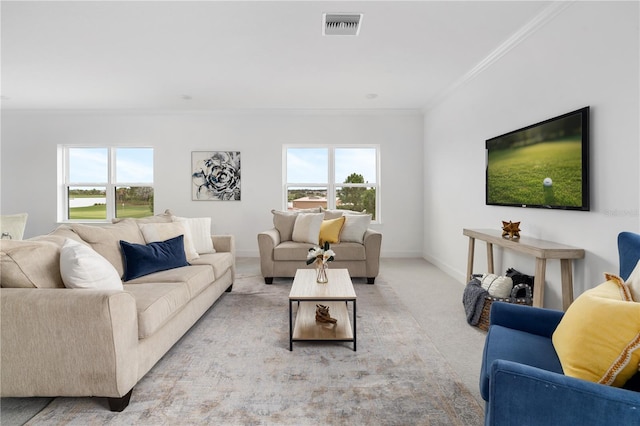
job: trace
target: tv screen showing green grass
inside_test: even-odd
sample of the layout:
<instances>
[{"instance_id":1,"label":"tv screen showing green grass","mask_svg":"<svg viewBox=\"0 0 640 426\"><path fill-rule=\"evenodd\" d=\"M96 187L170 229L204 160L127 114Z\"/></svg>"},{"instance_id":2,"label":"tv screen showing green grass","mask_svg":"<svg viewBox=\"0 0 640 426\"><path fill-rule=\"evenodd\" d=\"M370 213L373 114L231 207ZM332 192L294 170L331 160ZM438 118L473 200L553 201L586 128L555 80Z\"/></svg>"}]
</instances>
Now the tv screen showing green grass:
<instances>
[{"instance_id":1,"label":"tv screen showing green grass","mask_svg":"<svg viewBox=\"0 0 640 426\"><path fill-rule=\"evenodd\" d=\"M589 134L589 106L491 139L486 140L487 159L486 176L486 205L494 205L581 210L589 210L589 189L588 156Z\"/></svg>"}]
</instances>

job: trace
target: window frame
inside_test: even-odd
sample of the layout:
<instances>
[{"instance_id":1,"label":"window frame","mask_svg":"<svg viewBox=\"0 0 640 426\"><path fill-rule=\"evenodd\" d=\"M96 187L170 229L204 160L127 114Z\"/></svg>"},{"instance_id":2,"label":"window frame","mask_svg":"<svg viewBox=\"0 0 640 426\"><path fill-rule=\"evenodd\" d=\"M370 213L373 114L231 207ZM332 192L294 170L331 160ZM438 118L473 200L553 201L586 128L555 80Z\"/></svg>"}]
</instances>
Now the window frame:
<instances>
[{"instance_id":1,"label":"window frame","mask_svg":"<svg viewBox=\"0 0 640 426\"><path fill-rule=\"evenodd\" d=\"M375 217L371 222L377 224L382 223L381 198L381 173L380 144L361 144L357 145L349 144L283 144L282 157L283 197L282 204L284 212L288 210L288 194L289 188L297 187L318 188L326 189L327 193L327 209L336 209L337 187L344 188L348 187L357 188L375 188ZM289 149L328 149L328 182L300 183L292 182L288 182L287 169L287 154ZM339 149L375 149L375 174L376 182L352 183L337 182L335 174L335 152Z\"/></svg>"},{"instance_id":2,"label":"window frame","mask_svg":"<svg viewBox=\"0 0 640 426\"><path fill-rule=\"evenodd\" d=\"M155 150L153 146L133 145L58 145L58 166L59 170L58 185L58 196L57 198L58 204L57 214L59 223L81 223L85 222L96 223L109 223L116 219L116 188L125 186L128 187L149 187L153 188L155 198ZM70 182L70 149L107 149L107 182ZM153 182L118 182L116 171L116 155L118 149L152 149L152 154L154 171ZM106 219L69 219L69 187L105 187ZM155 204L153 210L150 215L155 214Z\"/></svg>"}]
</instances>

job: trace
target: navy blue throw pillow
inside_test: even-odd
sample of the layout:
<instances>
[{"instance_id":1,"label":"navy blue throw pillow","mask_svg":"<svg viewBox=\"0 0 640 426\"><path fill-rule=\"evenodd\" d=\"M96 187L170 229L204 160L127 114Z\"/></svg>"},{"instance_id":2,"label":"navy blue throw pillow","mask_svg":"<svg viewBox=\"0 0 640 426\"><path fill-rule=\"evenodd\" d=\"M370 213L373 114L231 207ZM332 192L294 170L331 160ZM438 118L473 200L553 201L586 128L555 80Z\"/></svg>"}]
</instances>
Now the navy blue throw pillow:
<instances>
[{"instance_id":1,"label":"navy blue throw pillow","mask_svg":"<svg viewBox=\"0 0 640 426\"><path fill-rule=\"evenodd\" d=\"M186 259L184 248L183 235L178 236L161 242L153 242L146 245L131 243L120 240L120 245L122 250L124 262L124 282L133 279L156 272L190 265Z\"/></svg>"}]
</instances>

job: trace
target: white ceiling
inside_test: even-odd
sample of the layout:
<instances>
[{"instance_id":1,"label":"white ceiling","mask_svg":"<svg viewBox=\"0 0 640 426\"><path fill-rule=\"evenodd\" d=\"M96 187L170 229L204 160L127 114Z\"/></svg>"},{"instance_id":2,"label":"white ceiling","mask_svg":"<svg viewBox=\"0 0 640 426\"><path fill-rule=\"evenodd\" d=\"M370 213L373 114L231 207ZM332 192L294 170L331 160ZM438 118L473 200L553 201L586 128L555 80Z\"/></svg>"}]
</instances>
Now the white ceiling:
<instances>
[{"instance_id":1,"label":"white ceiling","mask_svg":"<svg viewBox=\"0 0 640 426\"><path fill-rule=\"evenodd\" d=\"M422 109L447 92L522 28L544 12L551 2L496 1L350 1L232 1L135 1L59 2L1 1L1 97L3 109L131 109L154 110L301 109ZM364 14L359 36L322 36L322 16L323 12L358 12Z\"/></svg>"}]
</instances>

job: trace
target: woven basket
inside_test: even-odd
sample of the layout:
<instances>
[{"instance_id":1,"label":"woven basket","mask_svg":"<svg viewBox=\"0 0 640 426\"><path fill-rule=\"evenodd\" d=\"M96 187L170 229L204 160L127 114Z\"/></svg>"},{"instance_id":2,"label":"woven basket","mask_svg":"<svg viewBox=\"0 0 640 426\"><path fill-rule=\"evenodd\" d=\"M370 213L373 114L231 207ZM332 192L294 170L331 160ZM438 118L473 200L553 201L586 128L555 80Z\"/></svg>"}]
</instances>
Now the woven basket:
<instances>
[{"instance_id":1,"label":"woven basket","mask_svg":"<svg viewBox=\"0 0 640 426\"><path fill-rule=\"evenodd\" d=\"M485 296L485 300L479 321L476 326L482 330L487 331L489 327L491 306L494 301L497 301L532 306L532 293L531 286L527 284L522 283L514 285L509 298L498 298L489 296ZM525 297L517 297L519 292L524 289L525 293Z\"/></svg>"}]
</instances>

